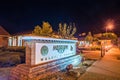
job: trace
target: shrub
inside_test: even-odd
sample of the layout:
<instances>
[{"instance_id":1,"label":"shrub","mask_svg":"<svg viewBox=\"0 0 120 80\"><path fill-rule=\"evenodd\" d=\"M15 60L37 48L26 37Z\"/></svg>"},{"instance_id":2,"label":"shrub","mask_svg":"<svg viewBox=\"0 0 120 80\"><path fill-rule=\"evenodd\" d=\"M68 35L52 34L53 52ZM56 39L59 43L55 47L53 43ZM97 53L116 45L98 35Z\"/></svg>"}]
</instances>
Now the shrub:
<instances>
[{"instance_id":1,"label":"shrub","mask_svg":"<svg viewBox=\"0 0 120 80\"><path fill-rule=\"evenodd\" d=\"M0 63L1 67L5 67L14 66L18 64L20 64L21 60L20 62L20 56L18 55L10 55L12 56L8 56L0 57Z\"/></svg>"},{"instance_id":2,"label":"shrub","mask_svg":"<svg viewBox=\"0 0 120 80\"><path fill-rule=\"evenodd\" d=\"M92 45L91 50L100 50L102 48L99 46L93 46Z\"/></svg>"},{"instance_id":3,"label":"shrub","mask_svg":"<svg viewBox=\"0 0 120 80\"><path fill-rule=\"evenodd\" d=\"M25 47L21 46L22 47L15 46L11 46L13 47L7 47L6 50L16 52L25 52Z\"/></svg>"},{"instance_id":4,"label":"shrub","mask_svg":"<svg viewBox=\"0 0 120 80\"><path fill-rule=\"evenodd\" d=\"M20 56L18 55L14 55L10 57L8 63L9 61L10 66L16 65L21 63Z\"/></svg>"},{"instance_id":5,"label":"shrub","mask_svg":"<svg viewBox=\"0 0 120 80\"><path fill-rule=\"evenodd\" d=\"M0 47L0 51L5 51L7 49L4 47Z\"/></svg>"}]
</instances>

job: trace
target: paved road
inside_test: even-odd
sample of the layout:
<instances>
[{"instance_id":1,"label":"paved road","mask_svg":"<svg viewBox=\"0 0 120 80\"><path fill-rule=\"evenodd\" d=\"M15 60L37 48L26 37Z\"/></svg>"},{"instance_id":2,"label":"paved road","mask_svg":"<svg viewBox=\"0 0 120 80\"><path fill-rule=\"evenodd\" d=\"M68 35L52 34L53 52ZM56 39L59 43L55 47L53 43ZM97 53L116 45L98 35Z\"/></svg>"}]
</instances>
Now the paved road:
<instances>
[{"instance_id":1,"label":"paved road","mask_svg":"<svg viewBox=\"0 0 120 80\"><path fill-rule=\"evenodd\" d=\"M79 80L120 80L120 50L117 48L113 48L107 52L104 57L97 61L90 67L89 67L85 73L81 76Z\"/></svg>"}]
</instances>

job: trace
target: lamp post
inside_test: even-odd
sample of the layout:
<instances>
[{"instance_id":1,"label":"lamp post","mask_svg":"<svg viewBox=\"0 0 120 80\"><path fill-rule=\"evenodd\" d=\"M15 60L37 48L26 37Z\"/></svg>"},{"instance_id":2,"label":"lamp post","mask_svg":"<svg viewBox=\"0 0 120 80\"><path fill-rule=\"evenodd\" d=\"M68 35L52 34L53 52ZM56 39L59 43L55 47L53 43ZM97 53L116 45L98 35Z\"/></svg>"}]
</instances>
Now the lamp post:
<instances>
[{"instance_id":1,"label":"lamp post","mask_svg":"<svg viewBox=\"0 0 120 80\"><path fill-rule=\"evenodd\" d=\"M108 19L105 26L105 39L104 43L101 44L101 56L102 58L105 54L107 47L108 44L107 43L108 34L106 33L108 33L108 29L111 30L113 29L114 25L114 21L110 19Z\"/></svg>"},{"instance_id":2,"label":"lamp post","mask_svg":"<svg viewBox=\"0 0 120 80\"><path fill-rule=\"evenodd\" d=\"M111 30L114 28L114 20L110 19L108 19L106 23L106 28L105 26L106 30L106 34L105 38L106 36L105 45L105 51L106 53L107 44L108 46L107 41L108 36L107 32L108 34L108 29Z\"/></svg>"}]
</instances>

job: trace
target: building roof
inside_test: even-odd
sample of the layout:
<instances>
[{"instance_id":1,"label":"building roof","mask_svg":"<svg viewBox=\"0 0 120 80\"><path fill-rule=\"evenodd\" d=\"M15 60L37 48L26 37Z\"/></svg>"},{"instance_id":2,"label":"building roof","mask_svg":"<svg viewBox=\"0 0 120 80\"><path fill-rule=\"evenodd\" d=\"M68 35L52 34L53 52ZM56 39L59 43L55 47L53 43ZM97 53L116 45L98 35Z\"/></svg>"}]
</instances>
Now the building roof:
<instances>
[{"instance_id":1,"label":"building roof","mask_svg":"<svg viewBox=\"0 0 120 80\"><path fill-rule=\"evenodd\" d=\"M11 36L10 35L1 25L0 28L0 37L2 35L3 37L3 35L7 36Z\"/></svg>"}]
</instances>

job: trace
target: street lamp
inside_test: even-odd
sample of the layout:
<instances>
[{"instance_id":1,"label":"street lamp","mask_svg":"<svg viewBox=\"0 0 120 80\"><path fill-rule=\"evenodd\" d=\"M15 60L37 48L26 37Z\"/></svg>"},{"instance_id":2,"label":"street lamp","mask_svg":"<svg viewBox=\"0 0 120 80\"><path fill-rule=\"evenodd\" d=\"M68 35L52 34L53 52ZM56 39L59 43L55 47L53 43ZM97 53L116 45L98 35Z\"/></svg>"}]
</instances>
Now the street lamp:
<instances>
[{"instance_id":1,"label":"street lamp","mask_svg":"<svg viewBox=\"0 0 120 80\"><path fill-rule=\"evenodd\" d=\"M114 20L110 19L108 19L105 25L105 38L106 36L104 44L104 48L103 49L103 44L101 44L101 56L102 58L105 54L107 47L108 44L107 43L108 33L107 35L108 31L108 30L112 30L114 27Z\"/></svg>"},{"instance_id":2,"label":"street lamp","mask_svg":"<svg viewBox=\"0 0 120 80\"><path fill-rule=\"evenodd\" d=\"M108 34L107 33L108 30L112 30L114 27L114 20L112 19L108 19L106 23L106 39L105 44L106 42L105 47L106 47L105 50L105 52L108 44L107 43Z\"/></svg>"},{"instance_id":3,"label":"street lamp","mask_svg":"<svg viewBox=\"0 0 120 80\"><path fill-rule=\"evenodd\" d=\"M109 19L106 23L106 28L105 26L106 30L106 34L108 29L111 30L114 28L114 20Z\"/></svg>"}]
</instances>

